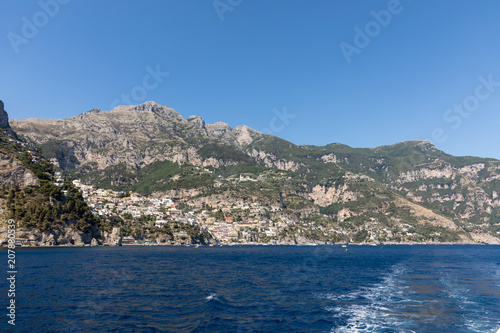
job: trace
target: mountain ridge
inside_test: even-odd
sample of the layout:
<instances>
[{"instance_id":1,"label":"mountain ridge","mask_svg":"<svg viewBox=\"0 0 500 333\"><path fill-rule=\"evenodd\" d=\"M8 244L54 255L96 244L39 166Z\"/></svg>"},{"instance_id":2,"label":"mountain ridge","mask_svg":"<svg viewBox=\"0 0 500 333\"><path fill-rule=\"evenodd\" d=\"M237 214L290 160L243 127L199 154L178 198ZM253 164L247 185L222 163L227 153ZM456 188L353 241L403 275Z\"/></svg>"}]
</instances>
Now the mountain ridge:
<instances>
[{"instance_id":1,"label":"mountain ridge","mask_svg":"<svg viewBox=\"0 0 500 333\"><path fill-rule=\"evenodd\" d=\"M298 145L268 134L263 134L243 124L234 128L223 122L208 124L200 117L191 115L187 120L174 110L153 102L147 102L136 106L119 106L110 111L92 110L71 118L39 121L35 119L13 120L12 125L16 132L41 145L45 155L72 178L79 178L92 184L122 190L140 191L144 194L191 193L177 198L187 204L197 207L208 204L213 205L251 198L294 214L298 220L314 221L330 232L340 225L357 232L370 227L373 221L388 227L392 224L403 224L421 220L431 225L439 225L436 215L454 222L457 237L471 238L474 233L496 235L499 229L500 160L467 156L459 157L446 154L427 141L413 140L371 148L353 148L343 144L331 144L323 146ZM418 214L417 206L432 213Z\"/></svg>"},{"instance_id":2,"label":"mountain ridge","mask_svg":"<svg viewBox=\"0 0 500 333\"><path fill-rule=\"evenodd\" d=\"M122 239L114 233L110 238L110 229L105 230L101 220L95 217L71 183L61 183L57 185L52 181L55 175L52 165L41 157L39 149L35 146L26 142L17 136L10 126L7 112L4 109L4 104L0 100L0 245L6 245L11 233L11 228L7 226L7 220L13 220L16 224L16 242L22 242L26 245L46 246L59 245L76 245L76 246L105 244L110 245L118 245Z\"/></svg>"},{"instance_id":3,"label":"mountain ridge","mask_svg":"<svg viewBox=\"0 0 500 333\"><path fill-rule=\"evenodd\" d=\"M28 143L25 138L19 138L9 125L8 115L3 109L3 102L0 101L1 110L0 117L0 246L6 246L11 236L11 222L14 221L16 226L16 243L20 243L24 246L78 246L121 245L122 236L131 232L130 224L124 228L121 218L96 216L84 199L81 192L59 172L55 172L53 166L42 157L39 148L32 143ZM181 225L165 230L155 230L151 233L147 226L142 225L133 229L139 233L147 232L150 237L157 237L165 243L176 244L204 243L211 240L208 234L204 234L195 226ZM176 238L173 231L181 232L182 236Z\"/></svg>"}]
</instances>

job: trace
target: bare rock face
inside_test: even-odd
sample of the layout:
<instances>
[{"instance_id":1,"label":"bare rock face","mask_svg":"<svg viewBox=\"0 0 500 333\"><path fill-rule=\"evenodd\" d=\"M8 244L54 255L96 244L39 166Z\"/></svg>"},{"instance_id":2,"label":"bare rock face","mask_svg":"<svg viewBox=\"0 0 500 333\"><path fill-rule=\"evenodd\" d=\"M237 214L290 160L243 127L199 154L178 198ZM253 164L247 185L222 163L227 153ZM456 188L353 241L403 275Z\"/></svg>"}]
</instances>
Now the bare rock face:
<instances>
[{"instance_id":1,"label":"bare rock face","mask_svg":"<svg viewBox=\"0 0 500 333\"><path fill-rule=\"evenodd\" d=\"M185 201L195 197L200 194L200 191L196 189L178 189L176 190L171 190L159 193L157 193L157 197L164 198L170 198L177 201Z\"/></svg>"},{"instance_id":2,"label":"bare rock face","mask_svg":"<svg viewBox=\"0 0 500 333\"><path fill-rule=\"evenodd\" d=\"M202 245L215 244L215 240L210 240L200 239L194 238L186 234L166 234L162 233L157 236L155 240L158 244L171 245L192 245L197 244Z\"/></svg>"},{"instance_id":3,"label":"bare rock face","mask_svg":"<svg viewBox=\"0 0 500 333\"><path fill-rule=\"evenodd\" d=\"M338 213L338 218L339 222L341 222L350 217L354 215L348 208L342 208Z\"/></svg>"},{"instance_id":4,"label":"bare rock face","mask_svg":"<svg viewBox=\"0 0 500 333\"><path fill-rule=\"evenodd\" d=\"M123 245L122 244L122 238L120 234L121 229L119 228L113 228L111 233L109 233L105 231L104 234L104 241L102 245L117 246Z\"/></svg>"},{"instance_id":5,"label":"bare rock face","mask_svg":"<svg viewBox=\"0 0 500 333\"><path fill-rule=\"evenodd\" d=\"M248 153L248 155L254 158L258 161L262 161L266 167L272 168L276 168L279 170L292 171L296 171L303 165L297 162L283 159L277 159L275 155L266 152L261 150L257 150L253 147Z\"/></svg>"},{"instance_id":6,"label":"bare rock face","mask_svg":"<svg viewBox=\"0 0 500 333\"><path fill-rule=\"evenodd\" d=\"M201 137L205 140L220 140L222 144L242 146L247 145L262 134L246 126L240 126L234 129L226 123L205 124L204 120L196 115L185 119L173 109L151 102L146 102L135 106L118 106L109 111L94 109L68 119L32 119L12 120L11 123L17 132L44 147L57 145L58 150L48 158L55 165L65 170L83 168L84 173L124 164L129 168L143 167L157 161L167 161L198 166L209 166L218 167L228 165L230 161L201 158L197 153L201 146L187 142L194 137ZM283 168L290 167L284 164Z\"/></svg>"},{"instance_id":7,"label":"bare rock face","mask_svg":"<svg viewBox=\"0 0 500 333\"><path fill-rule=\"evenodd\" d=\"M3 129L10 128L10 127L8 119L8 116L4 108L4 104L3 101L0 100L0 128L5 128Z\"/></svg>"},{"instance_id":8,"label":"bare rock face","mask_svg":"<svg viewBox=\"0 0 500 333\"><path fill-rule=\"evenodd\" d=\"M64 228L62 229L49 231L53 236L55 243L51 244L44 244L47 245L64 245L68 246L70 245L79 246L83 246L90 243L92 239L92 235L91 232L83 233L71 228Z\"/></svg>"},{"instance_id":9,"label":"bare rock face","mask_svg":"<svg viewBox=\"0 0 500 333\"><path fill-rule=\"evenodd\" d=\"M356 201L360 194L356 193L352 191L348 191L348 187L346 183L342 185L337 187L330 187L328 188L324 186L318 185L315 186L309 196L310 199L320 206L327 206L333 203L339 203L337 202L345 203L351 201Z\"/></svg>"},{"instance_id":10,"label":"bare rock face","mask_svg":"<svg viewBox=\"0 0 500 333\"><path fill-rule=\"evenodd\" d=\"M255 138L263 134L245 125L240 125L235 128L234 131L236 135L236 141L240 146L247 145L251 144Z\"/></svg>"},{"instance_id":11,"label":"bare rock face","mask_svg":"<svg viewBox=\"0 0 500 333\"><path fill-rule=\"evenodd\" d=\"M438 168L434 169L424 168L417 170L413 170L405 173L401 173L398 180L401 183L414 182L420 179L446 178L451 178L454 174L453 170L452 170L451 166L447 166L443 168Z\"/></svg>"},{"instance_id":12,"label":"bare rock face","mask_svg":"<svg viewBox=\"0 0 500 333\"><path fill-rule=\"evenodd\" d=\"M222 135L232 130L232 129L227 123L221 122L217 122L213 124L209 124L205 125L208 134L212 136L217 136Z\"/></svg>"},{"instance_id":13,"label":"bare rock face","mask_svg":"<svg viewBox=\"0 0 500 333\"><path fill-rule=\"evenodd\" d=\"M0 184L4 185L8 188L14 187L16 185L25 186L38 184L38 178L18 160L0 151ZM13 141L17 140L17 137L10 126L8 116L4 108L4 103L0 99L0 135L4 136L6 140Z\"/></svg>"},{"instance_id":14,"label":"bare rock face","mask_svg":"<svg viewBox=\"0 0 500 333\"><path fill-rule=\"evenodd\" d=\"M205 133L206 131L205 126L205 122L201 117L192 115L188 119L188 121L197 127L201 129L205 129Z\"/></svg>"},{"instance_id":15,"label":"bare rock face","mask_svg":"<svg viewBox=\"0 0 500 333\"><path fill-rule=\"evenodd\" d=\"M24 241L23 246L96 246L101 245L120 246L121 244L120 228L114 228L111 233L105 232L103 236L95 227L93 229L82 232L69 226L61 226L57 229L49 230L43 232L34 228L29 228L21 227L16 229L16 234L17 238ZM8 236L8 232L7 227L4 225L0 227L0 245L6 243Z\"/></svg>"},{"instance_id":16,"label":"bare rock face","mask_svg":"<svg viewBox=\"0 0 500 333\"><path fill-rule=\"evenodd\" d=\"M367 227L376 222L382 228L383 223L399 225L405 221L414 223L415 218L454 230L455 226L409 204L394 205L394 198L400 198L449 218L452 222L478 233L487 226L494 226L500 215L500 161L470 157L454 157L438 150L427 141L414 141L373 148L353 148L340 144L323 146L295 145L270 135L265 135L244 125L233 128L228 124L220 122L208 125L201 117L193 116L186 119L172 109L151 102L135 106L118 106L110 111L92 110L68 119L27 119L9 121L16 132L36 143L46 152L50 152L51 161L64 170L71 170L76 175L85 175L95 185L109 179L113 185L141 182L138 171L155 172L167 161L178 163L180 169L210 178L209 191L191 184L179 186L171 183L180 179L180 174L165 176L154 189L156 197L166 196L198 206L203 204L211 206L230 205L243 199L256 202L263 201L269 206L276 202L279 211L286 196L292 195L304 198L296 203L302 220L324 207L334 204L345 207L334 215L337 205L321 211L330 213L328 218L335 216L340 222L353 217ZM82 241L89 245L94 237L98 244L117 244L119 237L111 232L103 232ZM219 175L213 170L238 165L258 166L251 176L239 174L242 168L227 168L228 175ZM0 159L0 180L2 180L2 162L8 168L15 168L14 162ZM22 181L29 182L23 174L18 172L11 184ZM227 187L232 190L230 198L217 192ZM3 112L3 103L0 112L0 124L7 124ZM54 240L47 234L46 242L59 241L60 237ZM236 195L241 191L245 196Z\"/></svg>"},{"instance_id":17,"label":"bare rock face","mask_svg":"<svg viewBox=\"0 0 500 333\"><path fill-rule=\"evenodd\" d=\"M163 116L167 118L174 119L182 119L181 115L172 109L161 105L153 101L148 101L139 105L130 105L132 106L125 105L121 105L117 106L109 112L123 113L148 112L152 112L157 114L161 114ZM100 112L106 113L101 110L97 110Z\"/></svg>"},{"instance_id":18,"label":"bare rock face","mask_svg":"<svg viewBox=\"0 0 500 333\"><path fill-rule=\"evenodd\" d=\"M17 160L11 157L0 152L0 184L5 184L8 189L16 185L25 186L38 184L38 178L28 169Z\"/></svg>"},{"instance_id":19,"label":"bare rock face","mask_svg":"<svg viewBox=\"0 0 500 333\"><path fill-rule=\"evenodd\" d=\"M47 232L42 234L42 239L40 243L41 246L52 246L57 245L57 240L55 234L51 232Z\"/></svg>"},{"instance_id":20,"label":"bare rock face","mask_svg":"<svg viewBox=\"0 0 500 333\"><path fill-rule=\"evenodd\" d=\"M486 234L472 233L471 235L473 240L476 242L490 244L500 244L500 238L496 237Z\"/></svg>"},{"instance_id":21,"label":"bare rock face","mask_svg":"<svg viewBox=\"0 0 500 333\"><path fill-rule=\"evenodd\" d=\"M321 160L325 163L337 163L338 161L337 156L332 153L329 154L321 156Z\"/></svg>"},{"instance_id":22,"label":"bare rock face","mask_svg":"<svg viewBox=\"0 0 500 333\"><path fill-rule=\"evenodd\" d=\"M172 244L173 238L171 235L165 234L159 234L157 238L156 237L156 242L160 244Z\"/></svg>"},{"instance_id":23,"label":"bare rock face","mask_svg":"<svg viewBox=\"0 0 500 333\"><path fill-rule=\"evenodd\" d=\"M2 100L0 100L0 129L2 129L10 135L15 137L15 134L10 126L9 121L8 115L4 108L4 104Z\"/></svg>"}]
</instances>

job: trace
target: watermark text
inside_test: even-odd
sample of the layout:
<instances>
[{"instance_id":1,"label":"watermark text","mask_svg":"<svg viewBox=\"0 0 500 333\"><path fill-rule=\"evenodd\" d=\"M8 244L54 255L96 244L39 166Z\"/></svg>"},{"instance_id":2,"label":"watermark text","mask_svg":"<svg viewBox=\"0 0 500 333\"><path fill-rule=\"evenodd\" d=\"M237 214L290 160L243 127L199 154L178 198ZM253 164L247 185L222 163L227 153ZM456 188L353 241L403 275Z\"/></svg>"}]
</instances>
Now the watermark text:
<instances>
[{"instance_id":1,"label":"watermark text","mask_svg":"<svg viewBox=\"0 0 500 333\"><path fill-rule=\"evenodd\" d=\"M365 24L364 29L359 28L358 26L354 27L354 31L355 33L352 44L342 41L339 46L348 64L351 63L353 54L358 54L371 43L372 39L376 37L381 33L382 29L387 27L391 22L394 15L398 15L404 10L399 0L390 0L387 4L387 9L383 9L379 11L370 10L370 14L374 20L371 20Z\"/></svg>"},{"instance_id":2,"label":"watermark text","mask_svg":"<svg viewBox=\"0 0 500 333\"><path fill-rule=\"evenodd\" d=\"M42 9L34 13L31 19L25 16L21 17L22 25L20 33L8 32L7 37L15 53L19 53L21 45L26 45L31 40L37 36L40 30L48 24L51 18L54 18L59 12L61 6L70 2L70 0L38 0L38 6Z\"/></svg>"},{"instance_id":3,"label":"watermark text","mask_svg":"<svg viewBox=\"0 0 500 333\"><path fill-rule=\"evenodd\" d=\"M224 16L226 12L231 12L244 1L242 0L214 0L212 4L220 20L222 21L224 20Z\"/></svg>"},{"instance_id":4,"label":"watermark text","mask_svg":"<svg viewBox=\"0 0 500 333\"><path fill-rule=\"evenodd\" d=\"M11 325L15 325L16 315L16 277L17 273L16 266L16 254L15 250L16 244L16 225L14 220L10 219L8 221L8 241L7 264L8 268L7 273L8 289L7 293L8 299L7 315L8 319L7 322Z\"/></svg>"},{"instance_id":5,"label":"watermark text","mask_svg":"<svg viewBox=\"0 0 500 333\"><path fill-rule=\"evenodd\" d=\"M170 73L161 71L159 63L155 68L148 66L145 69L147 73L142 80L142 84L134 86L129 93L124 93L118 98L114 100L111 105L111 110L118 105L132 105L139 104L145 101L149 91L156 89L164 80L164 78L168 77Z\"/></svg>"},{"instance_id":6,"label":"watermark text","mask_svg":"<svg viewBox=\"0 0 500 333\"><path fill-rule=\"evenodd\" d=\"M451 108L447 109L443 114L443 119L445 123L449 124L452 130L457 130L463 125L463 120L469 118L473 113L479 109L481 102L490 98L492 94L496 91L497 87L500 87L500 83L493 80L492 73L487 78L480 76L476 79L480 82L475 88L473 93L464 98L461 103L454 103ZM431 136L433 142L438 143L443 143L448 140L447 130L441 127L437 127L432 131Z\"/></svg>"}]
</instances>

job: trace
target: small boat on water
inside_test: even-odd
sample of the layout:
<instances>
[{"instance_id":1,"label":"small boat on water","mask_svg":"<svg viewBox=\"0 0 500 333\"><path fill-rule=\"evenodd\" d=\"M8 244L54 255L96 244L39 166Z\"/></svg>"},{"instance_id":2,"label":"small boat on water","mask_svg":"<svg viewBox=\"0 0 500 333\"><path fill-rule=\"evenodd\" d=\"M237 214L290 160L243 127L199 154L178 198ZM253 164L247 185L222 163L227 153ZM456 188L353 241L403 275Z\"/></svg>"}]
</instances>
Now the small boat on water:
<instances>
[{"instance_id":1,"label":"small boat on water","mask_svg":"<svg viewBox=\"0 0 500 333\"><path fill-rule=\"evenodd\" d=\"M345 244L342 245L343 249L344 248L348 246Z\"/></svg>"}]
</instances>

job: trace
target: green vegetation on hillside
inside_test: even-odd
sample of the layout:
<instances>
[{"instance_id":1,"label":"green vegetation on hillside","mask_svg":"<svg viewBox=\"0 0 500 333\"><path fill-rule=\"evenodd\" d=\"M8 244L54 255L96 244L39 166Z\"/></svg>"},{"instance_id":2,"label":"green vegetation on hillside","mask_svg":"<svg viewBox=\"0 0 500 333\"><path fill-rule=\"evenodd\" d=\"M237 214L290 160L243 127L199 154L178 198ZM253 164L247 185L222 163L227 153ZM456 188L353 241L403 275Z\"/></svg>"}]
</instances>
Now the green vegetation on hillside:
<instances>
[{"instance_id":1,"label":"green vegetation on hillside","mask_svg":"<svg viewBox=\"0 0 500 333\"><path fill-rule=\"evenodd\" d=\"M51 181L55 170L51 163L39 157L35 151L29 150L23 145L0 138L0 152L20 161L24 166L35 174L39 181L38 185L27 186L23 188L17 185L12 188L7 188L4 183L0 188L0 200L4 198L8 219L13 219L22 227L34 227L42 231L58 228L63 225L70 225L81 231L87 230L94 226L99 226L102 221L93 215L90 209L81 196L80 192L69 182L65 182L60 188Z\"/></svg>"},{"instance_id":2,"label":"green vegetation on hillside","mask_svg":"<svg viewBox=\"0 0 500 333\"><path fill-rule=\"evenodd\" d=\"M186 189L195 188L200 188L212 184L213 178L210 174L198 168L191 166L179 166L179 164L168 161L158 161L141 168L132 168L128 167L123 163L100 170L93 171L81 177L82 181L87 183L98 184L99 187L121 191L133 191L144 195L148 195L156 191L163 191L182 188Z\"/></svg>"},{"instance_id":3,"label":"green vegetation on hillside","mask_svg":"<svg viewBox=\"0 0 500 333\"><path fill-rule=\"evenodd\" d=\"M21 127L26 137L37 138L51 137L56 139L44 141L44 151L48 158L57 158L61 167L69 177L100 188L137 192L143 195L182 189L197 189L178 193L192 193L192 198L185 198L189 205L203 205L203 201L216 205L258 202L264 206L273 207L272 216L296 228L294 222L306 226L300 232L319 239L354 239L358 241L400 239L406 241L454 240L462 231L492 234L499 229L498 197L500 193L500 161L467 156L457 157L446 154L425 141L412 141L371 148L355 148L336 143L323 146L303 145L299 146L274 136L251 133L251 143L236 130L210 131L199 118L188 120L154 111L154 117L148 116L148 111L127 110L135 118L125 114L115 120L117 114L99 112L99 126L92 126L92 133L87 129L94 116L91 112L82 119L63 120L69 125L59 128L56 123L44 123L39 128L29 123ZM429 230L424 223L438 224L446 218L446 225L455 224L457 228L449 234L441 230ZM95 161L101 159L111 165L101 170ZM70 128L79 128L78 134L67 135ZM376 235L372 234L371 226L384 231ZM269 217L256 213L251 217L256 219ZM47 172L38 170L37 175L42 179ZM185 162L180 164L168 161L173 159ZM240 212L246 219L251 214ZM142 120L135 124L130 118ZM343 234L341 230L349 230L349 235Z\"/></svg>"},{"instance_id":4,"label":"green vegetation on hillside","mask_svg":"<svg viewBox=\"0 0 500 333\"><path fill-rule=\"evenodd\" d=\"M41 179L40 185L21 188L17 186L8 190L3 187L0 190L0 198L5 199L8 214L7 218L15 220L20 227L34 227L42 231L59 228L63 225L70 225L81 231L85 231L89 229L93 226L99 226L102 221L93 215L90 209L81 197L79 192L73 187L71 183L67 182L61 187L55 186L51 181Z\"/></svg>"},{"instance_id":5,"label":"green vegetation on hillside","mask_svg":"<svg viewBox=\"0 0 500 333\"><path fill-rule=\"evenodd\" d=\"M198 150L198 154L203 158L214 158L217 160L221 159L227 161L236 161L242 163L247 163L251 161L250 157L234 147L227 145L214 142L210 142L205 144Z\"/></svg>"}]
</instances>

